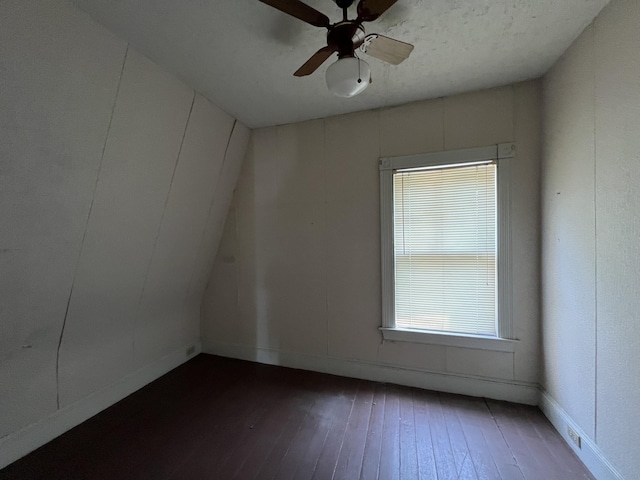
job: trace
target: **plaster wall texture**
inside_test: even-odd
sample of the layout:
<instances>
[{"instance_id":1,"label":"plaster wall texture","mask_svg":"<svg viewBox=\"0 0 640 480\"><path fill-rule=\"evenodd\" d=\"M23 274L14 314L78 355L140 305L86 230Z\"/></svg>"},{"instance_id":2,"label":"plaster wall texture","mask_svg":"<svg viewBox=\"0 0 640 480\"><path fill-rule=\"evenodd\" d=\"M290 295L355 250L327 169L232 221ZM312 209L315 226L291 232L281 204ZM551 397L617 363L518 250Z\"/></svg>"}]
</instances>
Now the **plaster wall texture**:
<instances>
[{"instance_id":1,"label":"plaster wall texture","mask_svg":"<svg viewBox=\"0 0 640 480\"><path fill-rule=\"evenodd\" d=\"M204 351L215 353L242 352L268 350L271 360L280 355L299 359L299 365L309 365L307 358L347 359L373 365L500 381L536 384L539 380L538 270L540 82L532 81L499 88L390 108L254 130L203 304L202 333ZM514 329L518 342L513 353L444 346L380 341L381 310L379 180L378 161L380 157L459 149L516 141L518 158L514 159L512 201L512 237L514 288Z\"/></svg>"},{"instance_id":2,"label":"plaster wall texture","mask_svg":"<svg viewBox=\"0 0 640 480\"><path fill-rule=\"evenodd\" d=\"M169 354L199 342L201 301L249 136L249 130L65 1L7 0L0 3L0 226L0 440L102 389Z\"/></svg>"},{"instance_id":3,"label":"plaster wall texture","mask_svg":"<svg viewBox=\"0 0 640 480\"><path fill-rule=\"evenodd\" d=\"M544 146L542 204L542 293L544 364L543 387L586 433L624 478L636 478L640 467L640 446L637 440L640 412L637 407L640 396L640 366L637 361L640 344L640 248L638 242L640 218L640 105L637 100L640 87L640 58L637 53L640 36L637 26L640 19L640 4L634 1L613 0L544 78Z\"/></svg>"}]
</instances>

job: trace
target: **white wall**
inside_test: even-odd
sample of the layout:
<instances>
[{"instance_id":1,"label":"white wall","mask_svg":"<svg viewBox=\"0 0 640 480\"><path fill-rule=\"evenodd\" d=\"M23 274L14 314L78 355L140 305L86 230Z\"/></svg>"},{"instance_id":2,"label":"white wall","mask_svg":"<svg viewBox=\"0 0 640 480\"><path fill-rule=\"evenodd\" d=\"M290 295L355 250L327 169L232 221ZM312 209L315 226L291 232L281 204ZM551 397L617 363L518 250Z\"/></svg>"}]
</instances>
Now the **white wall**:
<instances>
[{"instance_id":1,"label":"white wall","mask_svg":"<svg viewBox=\"0 0 640 480\"><path fill-rule=\"evenodd\" d=\"M50 426L77 402L96 397L96 393L174 354L177 364L186 359L185 347L199 343L200 305L249 135L246 128L63 0L7 0L0 2L0 449L0 466L26 452L24 445L36 446L61 430ZM31 437L17 448L25 435ZM66 425L74 423L67 414Z\"/></svg>"},{"instance_id":2,"label":"white wall","mask_svg":"<svg viewBox=\"0 0 640 480\"><path fill-rule=\"evenodd\" d=\"M637 52L640 41L640 2L628 0L614 0L584 32L544 78L544 123L542 281L543 288L544 386L548 399L564 412L566 422L578 427L587 438L587 446L611 463L626 478L636 478L640 469L640 444L637 432L640 425L640 365L637 360L640 349L640 185L640 57Z\"/></svg>"},{"instance_id":3,"label":"white wall","mask_svg":"<svg viewBox=\"0 0 640 480\"><path fill-rule=\"evenodd\" d=\"M538 272L540 84L535 81L512 86L390 108L258 130L254 130L203 306L203 349L207 352L348 375L535 403L539 373L539 281ZM512 232L515 334L520 340L514 353L441 346L380 341L381 303L378 157L475 147L513 141L517 144L512 193Z\"/></svg>"}]
</instances>

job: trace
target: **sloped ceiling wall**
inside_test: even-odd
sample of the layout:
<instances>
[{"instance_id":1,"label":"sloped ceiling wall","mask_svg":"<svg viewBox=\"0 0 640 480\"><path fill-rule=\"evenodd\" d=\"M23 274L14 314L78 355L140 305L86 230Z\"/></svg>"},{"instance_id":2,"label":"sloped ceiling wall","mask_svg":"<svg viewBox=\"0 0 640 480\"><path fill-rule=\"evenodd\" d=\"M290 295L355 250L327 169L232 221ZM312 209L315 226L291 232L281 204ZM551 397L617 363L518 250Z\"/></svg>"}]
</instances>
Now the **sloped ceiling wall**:
<instances>
[{"instance_id":1,"label":"sloped ceiling wall","mask_svg":"<svg viewBox=\"0 0 640 480\"><path fill-rule=\"evenodd\" d=\"M168 354L185 349L199 340L200 305L250 131L232 118L65 1L11 0L0 2L0 69L3 84L0 99L0 418L0 440L109 385Z\"/></svg>"}]
</instances>

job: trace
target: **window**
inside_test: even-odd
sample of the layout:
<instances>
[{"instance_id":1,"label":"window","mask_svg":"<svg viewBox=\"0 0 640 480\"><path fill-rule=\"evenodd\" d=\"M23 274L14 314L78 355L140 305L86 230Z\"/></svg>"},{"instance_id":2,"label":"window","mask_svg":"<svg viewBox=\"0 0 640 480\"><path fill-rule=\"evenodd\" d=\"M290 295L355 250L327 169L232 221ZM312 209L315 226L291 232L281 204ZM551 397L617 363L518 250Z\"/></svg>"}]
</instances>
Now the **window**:
<instances>
[{"instance_id":1,"label":"window","mask_svg":"<svg viewBox=\"0 0 640 480\"><path fill-rule=\"evenodd\" d=\"M493 146L431 154L386 158L380 161L383 292L383 333L386 339L480 347L484 344L495 346L495 340L511 339L509 201L509 165L514 155L514 144L502 144Z\"/></svg>"},{"instance_id":2,"label":"window","mask_svg":"<svg viewBox=\"0 0 640 480\"><path fill-rule=\"evenodd\" d=\"M435 166L418 169L398 170L393 173L394 207L394 262L396 327L459 333L496 336L496 164L490 160L478 163Z\"/></svg>"}]
</instances>

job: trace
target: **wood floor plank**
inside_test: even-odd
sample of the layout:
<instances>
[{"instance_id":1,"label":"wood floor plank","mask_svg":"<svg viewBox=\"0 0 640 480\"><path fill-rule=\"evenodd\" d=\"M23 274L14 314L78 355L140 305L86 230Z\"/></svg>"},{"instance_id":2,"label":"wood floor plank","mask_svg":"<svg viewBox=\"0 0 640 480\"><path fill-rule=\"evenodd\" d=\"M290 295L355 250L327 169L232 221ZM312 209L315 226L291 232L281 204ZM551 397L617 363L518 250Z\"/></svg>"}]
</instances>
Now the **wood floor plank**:
<instances>
[{"instance_id":1,"label":"wood floor plank","mask_svg":"<svg viewBox=\"0 0 640 480\"><path fill-rule=\"evenodd\" d=\"M359 478L362 466L366 439L369 421L373 404L374 390L373 384L366 382L362 382L356 396L350 418L347 427L336 465L333 477L334 480L353 480Z\"/></svg>"},{"instance_id":2,"label":"wood floor plank","mask_svg":"<svg viewBox=\"0 0 640 480\"><path fill-rule=\"evenodd\" d=\"M378 478L382 480L394 480L399 478L400 472L400 430L399 425L400 421L399 396L398 398L399 388L391 384L387 389L385 402L384 421L382 433L381 454Z\"/></svg>"},{"instance_id":3,"label":"wood floor plank","mask_svg":"<svg viewBox=\"0 0 640 480\"><path fill-rule=\"evenodd\" d=\"M415 420L413 398L411 390L405 390L400 392L399 400L400 404L400 479L411 480L416 480L419 476L419 471L417 453L417 448Z\"/></svg>"},{"instance_id":4,"label":"wood floor plank","mask_svg":"<svg viewBox=\"0 0 640 480\"><path fill-rule=\"evenodd\" d=\"M505 440L503 435L489 410L491 421L486 424L483 428L482 433L485 439L486 443L490 446L491 454L503 480L524 480L524 476L509 446Z\"/></svg>"},{"instance_id":5,"label":"wood floor plank","mask_svg":"<svg viewBox=\"0 0 640 480\"><path fill-rule=\"evenodd\" d=\"M327 436L321 452L312 478L316 480L332 479L334 474L341 447L346 433L346 428L353 410L354 401L361 383L360 381L355 380L352 382L347 382L343 394L339 397L340 403L333 419L331 427Z\"/></svg>"},{"instance_id":6,"label":"wood floor plank","mask_svg":"<svg viewBox=\"0 0 640 480\"><path fill-rule=\"evenodd\" d=\"M276 480L284 480L312 478L323 447L329 434L334 416L338 411L348 403L343 397L345 391L343 387L331 395L317 395L315 403L304 420L283 460L275 477Z\"/></svg>"},{"instance_id":7,"label":"wood floor plank","mask_svg":"<svg viewBox=\"0 0 640 480\"><path fill-rule=\"evenodd\" d=\"M441 406L437 392L425 392L423 397L426 403L428 420L431 427L431 435L438 477L438 479L443 480L454 478L458 478L459 470L457 466Z\"/></svg>"},{"instance_id":8,"label":"wood floor plank","mask_svg":"<svg viewBox=\"0 0 640 480\"><path fill-rule=\"evenodd\" d=\"M306 452L302 455L294 478L302 480L310 478L313 474L321 451L329 431L334 414L339 403L336 399L344 392L344 382L338 377L324 377L325 381L322 382L317 391L317 396L322 396L325 403L319 411L319 415L317 425L313 435L306 445ZM247 475L252 470L247 470L246 474L240 475L236 478L253 478ZM293 442L299 442L300 438L293 438ZM288 451L286 455L293 455L293 452ZM309 415L313 414L313 410L309 410Z\"/></svg>"},{"instance_id":9,"label":"wood floor plank","mask_svg":"<svg viewBox=\"0 0 640 480\"><path fill-rule=\"evenodd\" d=\"M1 471L0 480L57 480L148 479L159 480L226 479L365 480L423 479L550 480L593 480L593 477L537 408L509 403L426 391L205 355L199 356Z\"/></svg>"},{"instance_id":10,"label":"wood floor plank","mask_svg":"<svg viewBox=\"0 0 640 480\"><path fill-rule=\"evenodd\" d=\"M300 402L297 407L289 412L285 425L281 434L274 437L273 449L271 448L263 462L255 469L253 478L260 479L273 479L277 473L284 457L287 453L295 437L303 422L308 415L315 402L315 398L310 395L299 395L298 396Z\"/></svg>"},{"instance_id":11,"label":"wood floor plank","mask_svg":"<svg viewBox=\"0 0 640 480\"><path fill-rule=\"evenodd\" d=\"M458 416L458 412L448 404L454 396L439 393L438 397L446 428L456 464L457 473L460 479L471 480L475 480L479 478L473 462L471 453ZM463 421L471 421L472 418L466 416L465 412L460 412L463 416Z\"/></svg>"},{"instance_id":12,"label":"wood floor plank","mask_svg":"<svg viewBox=\"0 0 640 480\"><path fill-rule=\"evenodd\" d=\"M281 439L291 432L296 430L311 406L311 398L292 397L288 399L287 405L278 409L277 413L271 418L259 423L255 436L254 441L248 444L245 454L232 478L243 479L254 479L272 453L281 444Z\"/></svg>"},{"instance_id":13,"label":"wood floor plank","mask_svg":"<svg viewBox=\"0 0 640 480\"><path fill-rule=\"evenodd\" d=\"M507 454L512 459L510 452L494 452L504 445L499 442L492 447L488 444L484 432L491 432L498 428L491 416L484 399L467 397L456 395L445 396L441 394L441 401L446 403L449 411L458 418L459 425L462 429L475 470L478 478L490 480L502 480L501 470L495 460L495 456ZM505 470L509 470L508 466Z\"/></svg>"},{"instance_id":14,"label":"wood floor plank","mask_svg":"<svg viewBox=\"0 0 640 480\"><path fill-rule=\"evenodd\" d=\"M382 433L383 429L386 391L385 385L381 384L375 384L371 411L366 434L363 456L363 461L359 478L362 480L371 479L377 479L381 455Z\"/></svg>"},{"instance_id":15,"label":"wood floor plank","mask_svg":"<svg viewBox=\"0 0 640 480\"><path fill-rule=\"evenodd\" d=\"M420 391L414 389L412 391L414 414L418 468L418 478L426 480L438 479L432 436L431 426L429 422L427 411L427 405Z\"/></svg>"},{"instance_id":16,"label":"wood floor plank","mask_svg":"<svg viewBox=\"0 0 640 480\"><path fill-rule=\"evenodd\" d=\"M215 475L219 478L246 478L254 472L241 474L244 464L251 459L255 459L257 447L261 444L263 439L269 440L280 435L282 427L286 424L287 412L292 409L298 408L299 404L296 397L292 397L283 389L277 389L273 397L263 398L263 403L258 411L253 413L238 436L239 438L230 449L231 453L226 460L220 460L220 468Z\"/></svg>"},{"instance_id":17,"label":"wood floor plank","mask_svg":"<svg viewBox=\"0 0 640 480\"><path fill-rule=\"evenodd\" d=\"M317 401L317 393L325 388L331 393L333 387L328 378L311 374L303 383L296 381L286 388L294 404L281 413L286 414L280 428L269 432L265 432L265 438L260 442L262 454L258 457L253 457L248 458L242 475L238 474L238 478L274 478L284 458L291 447L298 432L309 415ZM323 384L316 391L315 386L318 381ZM305 372L295 371L299 374L304 376ZM271 443L266 444L267 440Z\"/></svg>"},{"instance_id":18,"label":"wood floor plank","mask_svg":"<svg viewBox=\"0 0 640 480\"><path fill-rule=\"evenodd\" d=\"M519 416L510 411L500 402L488 402L491 411L519 466L526 480L538 480L542 474L546 478L556 480L562 480L561 472L555 471L548 466L548 458L540 458L533 452L520 431L520 424L522 420Z\"/></svg>"},{"instance_id":19,"label":"wood floor plank","mask_svg":"<svg viewBox=\"0 0 640 480\"><path fill-rule=\"evenodd\" d=\"M484 480L501 480L502 476L494 460L491 448L487 443L481 427L470 423L465 423L461 417L460 422L468 447L470 456L474 466L477 477Z\"/></svg>"}]
</instances>

